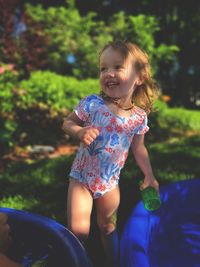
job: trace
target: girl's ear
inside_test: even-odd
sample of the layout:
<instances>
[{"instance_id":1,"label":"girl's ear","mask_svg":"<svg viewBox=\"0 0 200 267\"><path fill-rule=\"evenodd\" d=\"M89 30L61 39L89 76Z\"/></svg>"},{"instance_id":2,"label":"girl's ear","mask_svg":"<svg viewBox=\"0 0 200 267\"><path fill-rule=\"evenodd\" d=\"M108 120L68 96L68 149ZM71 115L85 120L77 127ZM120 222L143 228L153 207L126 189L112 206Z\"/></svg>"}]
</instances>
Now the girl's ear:
<instances>
[{"instance_id":1,"label":"girl's ear","mask_svg":"<svg viewBox=\"0 0 200 267\"><path fill-rule=\"evenodd\" d=\"M142 80L141 77L137 77L135 84L136 86L140 86L143 82L143 78Z\"/></svg>"}]
</instances>

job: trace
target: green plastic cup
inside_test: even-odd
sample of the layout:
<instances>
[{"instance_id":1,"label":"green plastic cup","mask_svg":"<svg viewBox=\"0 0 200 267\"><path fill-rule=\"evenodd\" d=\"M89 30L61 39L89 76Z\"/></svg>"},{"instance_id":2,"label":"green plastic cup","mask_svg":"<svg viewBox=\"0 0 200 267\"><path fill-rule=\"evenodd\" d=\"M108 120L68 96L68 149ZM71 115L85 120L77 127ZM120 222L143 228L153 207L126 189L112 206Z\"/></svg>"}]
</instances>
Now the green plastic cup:
<instances>
[{"instance_id":1,"label":"green plastic cup","mask_svg":"<svg viewBox=\"0 0 200 267\"><path fill-rule=\"evenodd\" d=\"M147 210L152 211L156 210L157 209L161 206L161 202L160 195L154 187L150 186L149 186L145 188L141 190L140 189L142 199L143 201L144 206ZM140 185L144 182L142 181L138 184Z\"/></svg>"}]
</instances>

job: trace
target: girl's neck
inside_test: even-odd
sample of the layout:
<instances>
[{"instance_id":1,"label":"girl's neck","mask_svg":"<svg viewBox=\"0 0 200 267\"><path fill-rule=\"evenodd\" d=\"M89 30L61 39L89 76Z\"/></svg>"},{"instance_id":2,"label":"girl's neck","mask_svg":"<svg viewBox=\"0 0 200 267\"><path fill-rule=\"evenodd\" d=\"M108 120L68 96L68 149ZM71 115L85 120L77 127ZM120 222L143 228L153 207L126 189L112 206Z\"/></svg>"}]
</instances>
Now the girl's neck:
<instances>
[{"instance_id":1,"label":"girl's neck","mask_svg":"<svg viewBox=\"0 0 200 267\"><path fill-rule=\"evenodd\" d=\"M124 110L131 110L134 106L133 102L131 101L124 101L124 102L120 99L112 99L112 102L120 108ZM129 104L124 104L127 102L129 102Z\"/></svg>"},{"instance_id":2,"label":"girl's neck","mask_svg":"<svg viewBox=\"0 0 200 267\"><path fill-rule=\"evenodd\" d=\"M131 110L134 106L132 99L130 97L128 98L129 97L125 98L113 98L109 96L104 93L103 93L102 97L107 101L108 101L114 104L119 108L123 110Z\"/></svg>"}]
</instances>

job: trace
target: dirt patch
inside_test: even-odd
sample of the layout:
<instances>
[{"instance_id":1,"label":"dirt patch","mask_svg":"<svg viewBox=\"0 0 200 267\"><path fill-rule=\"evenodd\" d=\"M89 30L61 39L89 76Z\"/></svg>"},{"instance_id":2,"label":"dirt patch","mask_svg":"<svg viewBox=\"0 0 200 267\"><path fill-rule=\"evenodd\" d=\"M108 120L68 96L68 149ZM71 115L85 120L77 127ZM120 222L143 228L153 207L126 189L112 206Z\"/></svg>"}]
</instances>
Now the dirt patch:
<instances>
[{"instance_id":1,"label":"dirt patch","mask_svg":"<svg viewBox=\"0 0 200 267\"><path fill-rule=\"evenodd\" d=\"M78 149L79 146L75 145L60 145L55 151L49 154L49 158L53 158L58 157L64 155L71 155L75 153Z\"/></svg>"},{"instance_id":2,"label":"dirt patch","mask_svg":"<svg viewBox=\"0 0 200 267\"><path fill-rule=\"evenodd\" d=\"M71 155L75 153L78 149L79 145L66 144L62 144L55 148L53 147L49 147L53 149L49 150L45 150L45 145L42 150L42 146L38 146L41 148L39 149L34 149L34 147L20 147L16 146L13 151L1 157L0 162L0 170L4 169L11 161L14 162L31 162L46 158L55 158L66 155Z\"/></svg>"}]
</instances>

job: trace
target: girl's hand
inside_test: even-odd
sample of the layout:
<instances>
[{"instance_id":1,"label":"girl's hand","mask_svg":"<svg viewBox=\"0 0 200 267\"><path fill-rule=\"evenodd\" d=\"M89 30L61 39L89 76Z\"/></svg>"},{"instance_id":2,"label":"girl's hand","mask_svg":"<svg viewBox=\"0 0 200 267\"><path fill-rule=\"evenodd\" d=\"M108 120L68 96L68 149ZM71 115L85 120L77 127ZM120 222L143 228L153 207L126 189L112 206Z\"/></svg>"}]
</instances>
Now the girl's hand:
<instances>
[{"instance_id":1,"label":"girl's hand","mask_svg":"<svg viewBox=\"0 0 200 267\"><path fill-rule=\"evenodd\" d=\"M100 133L98 129L97 129L92 126L87 126L89 127L84 127L78 131L77 135L81 142L83 142L83 144L87 146L91 144L97 137L99 134Z\"/></svg>"},{"instance_id":2,"label":"girl's hand","mask_svg":"<svg viewBox=\"0 0 200 267\"><path fill-rule=\"evenodd\" d=\"M148 177L146 176L144 180L143 184L140 185L140 190L142 190L146 188L147 186L151 186L154 187L157 191L159 194L159 184L157 180L156 181L155 177Z\"/></svg>"}]
</instances>

